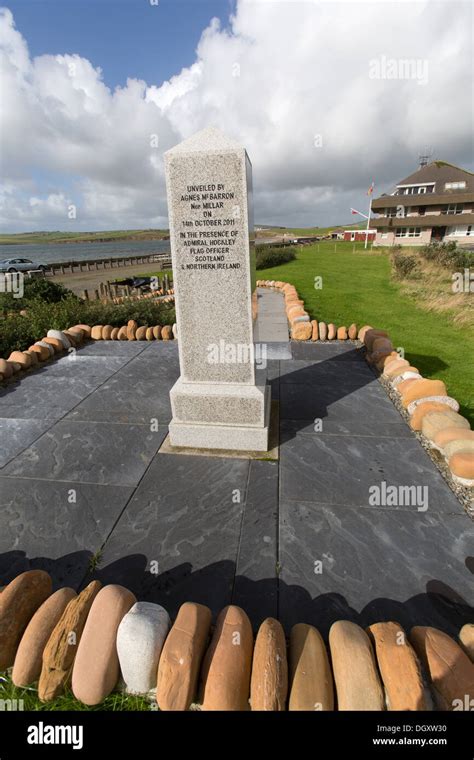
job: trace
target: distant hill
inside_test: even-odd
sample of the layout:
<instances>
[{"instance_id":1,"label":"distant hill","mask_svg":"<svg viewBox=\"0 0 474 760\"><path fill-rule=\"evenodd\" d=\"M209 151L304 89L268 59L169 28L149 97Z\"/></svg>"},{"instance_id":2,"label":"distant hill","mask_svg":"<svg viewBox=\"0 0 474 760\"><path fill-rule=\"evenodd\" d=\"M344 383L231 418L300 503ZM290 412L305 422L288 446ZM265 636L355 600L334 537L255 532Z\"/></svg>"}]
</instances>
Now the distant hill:
<instances>
[{"instance_id":1,"label":"distant hill","mask_svg":"<svg viewBox=\"0 0 474 760\"><path fill-rule=\"evenodd\" d=\"M39 244L44 245L55 244L111 242L117 240L160 240L169 238L169 230L151 229L144 230L127 230L84 232L66 232L62 231L46 232L38 232L6 234L0 234L0 245L29 244Z\"/></svg>"}]
</instances>

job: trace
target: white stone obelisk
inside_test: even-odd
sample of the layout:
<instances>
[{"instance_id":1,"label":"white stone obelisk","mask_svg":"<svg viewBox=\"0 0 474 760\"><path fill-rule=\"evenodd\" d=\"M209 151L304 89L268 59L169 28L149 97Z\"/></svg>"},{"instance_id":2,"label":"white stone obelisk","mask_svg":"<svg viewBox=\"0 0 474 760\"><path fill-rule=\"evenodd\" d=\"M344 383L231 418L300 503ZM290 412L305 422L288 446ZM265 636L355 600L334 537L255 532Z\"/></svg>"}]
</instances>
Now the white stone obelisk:
<instances>
[{"instance_id":1,"label":"white stone obelisk","mask_svg":"<svg viewBox=\"0 0 474 760\"><path fill-rule=\"evenodd\" d=\"M251 165L244 147L213 128L208 127L165 153L165 163L180 362L180 377L170 392L173 419L169 427L171 445L178 447L262 451L267 451L270 408L270 387L256 384L253 330L252 295L255 290L255 265L253 229Z\"/></svg>"}]
</instances>

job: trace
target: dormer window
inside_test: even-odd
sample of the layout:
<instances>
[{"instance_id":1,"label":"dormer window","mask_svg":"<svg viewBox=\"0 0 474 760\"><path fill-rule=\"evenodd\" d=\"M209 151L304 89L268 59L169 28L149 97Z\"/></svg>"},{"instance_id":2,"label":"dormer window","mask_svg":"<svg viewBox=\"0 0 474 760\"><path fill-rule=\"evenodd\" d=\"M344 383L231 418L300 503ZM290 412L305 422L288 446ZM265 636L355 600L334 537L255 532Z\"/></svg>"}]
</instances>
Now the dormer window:
<instances>
[{"instance_id":1,"label":"dormer window","mask_svg":"<svg viewBox=\"0 0 474 760\"><path fill-rule=\"evenodd\" d=\"M456 190L465 189L466 187L466 182L464 181L458 181L456 182L446 182L444 186L445 191L446 190Z\"/></svg>"},{"instance_id":2,"label":"dormer window","mask_svg":"<svg viewBox=\"0 0 474 760\"><path fill-rule=\"evenodd\" d=\"M397 186L397 195L406 195L423 194L430 193L434 192L435 183L427 183L423 185L401 185Z\"/></svg>"}]
</instances>

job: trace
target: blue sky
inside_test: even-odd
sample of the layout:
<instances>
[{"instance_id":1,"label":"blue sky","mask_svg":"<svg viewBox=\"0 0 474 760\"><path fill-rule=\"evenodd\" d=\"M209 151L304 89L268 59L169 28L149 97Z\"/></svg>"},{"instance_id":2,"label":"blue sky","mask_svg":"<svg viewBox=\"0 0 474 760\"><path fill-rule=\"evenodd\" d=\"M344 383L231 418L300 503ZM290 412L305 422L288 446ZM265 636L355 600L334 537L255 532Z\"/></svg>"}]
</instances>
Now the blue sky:
<instances>
[{"instance_id":1,"label":"blue sky","mask_svg":"<svg viewBox=\"0 0 474 760\"><path fill-rule=\"evenodd\" d=\"M366 190L374 178L376 197L416 170L419 155L428 145L436 158L473 170L472 53L472 4L465 2L330 0L160 0L157 6L146 0L0 0L0 91L0 229L5 232L41 229L73 230L166 227L168 223L163 163L163 153L196 131L214 125L246 147L252 163L256 223L301 226L345 224L355 221L349 209L366 207ZM69 216L70 206L77 208L77 216ZM159 145L149 139L158 134Z\"/></svg>"},{"instance_id":2,"label":"blue sky","mask_svg":"<svg viewBox=\"0 0 474 760\"><path fill-rule=\"evenodd\" d=\"M183 67L191 65L195 59L195 49L201 34L213 17L218 17L224 26L235 6L235 0L159 0L158 5L152 5L149 0L11 0L4 3L14 14L16 25L28 42L31 55L76 53L102 68L104 82L110 87L124 85L128 77L143 79L149 83L159 84L179 72Z\"/></svg>"}]
</instances>

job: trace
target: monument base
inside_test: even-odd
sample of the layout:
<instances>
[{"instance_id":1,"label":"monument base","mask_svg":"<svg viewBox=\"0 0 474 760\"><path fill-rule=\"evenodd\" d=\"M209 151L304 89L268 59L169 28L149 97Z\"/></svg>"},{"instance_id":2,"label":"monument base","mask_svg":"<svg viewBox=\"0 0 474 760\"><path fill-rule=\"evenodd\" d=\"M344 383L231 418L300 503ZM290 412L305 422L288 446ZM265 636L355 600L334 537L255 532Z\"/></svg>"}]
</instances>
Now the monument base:
<instances>
[{"instance_id":1,"label":"monument base","mask_svg":"<svg viewBox=\"0 0 474 760\"><path fill-rule=\"evenodd\" d=\"M245 451L268 451L271 401L271 386L187 384L178 379L170 394L173 413L173 418L169 425L170 444L174 447ZM192 420L186 415L182 412L192 413Z\"/></svg>"}]
</instances>

